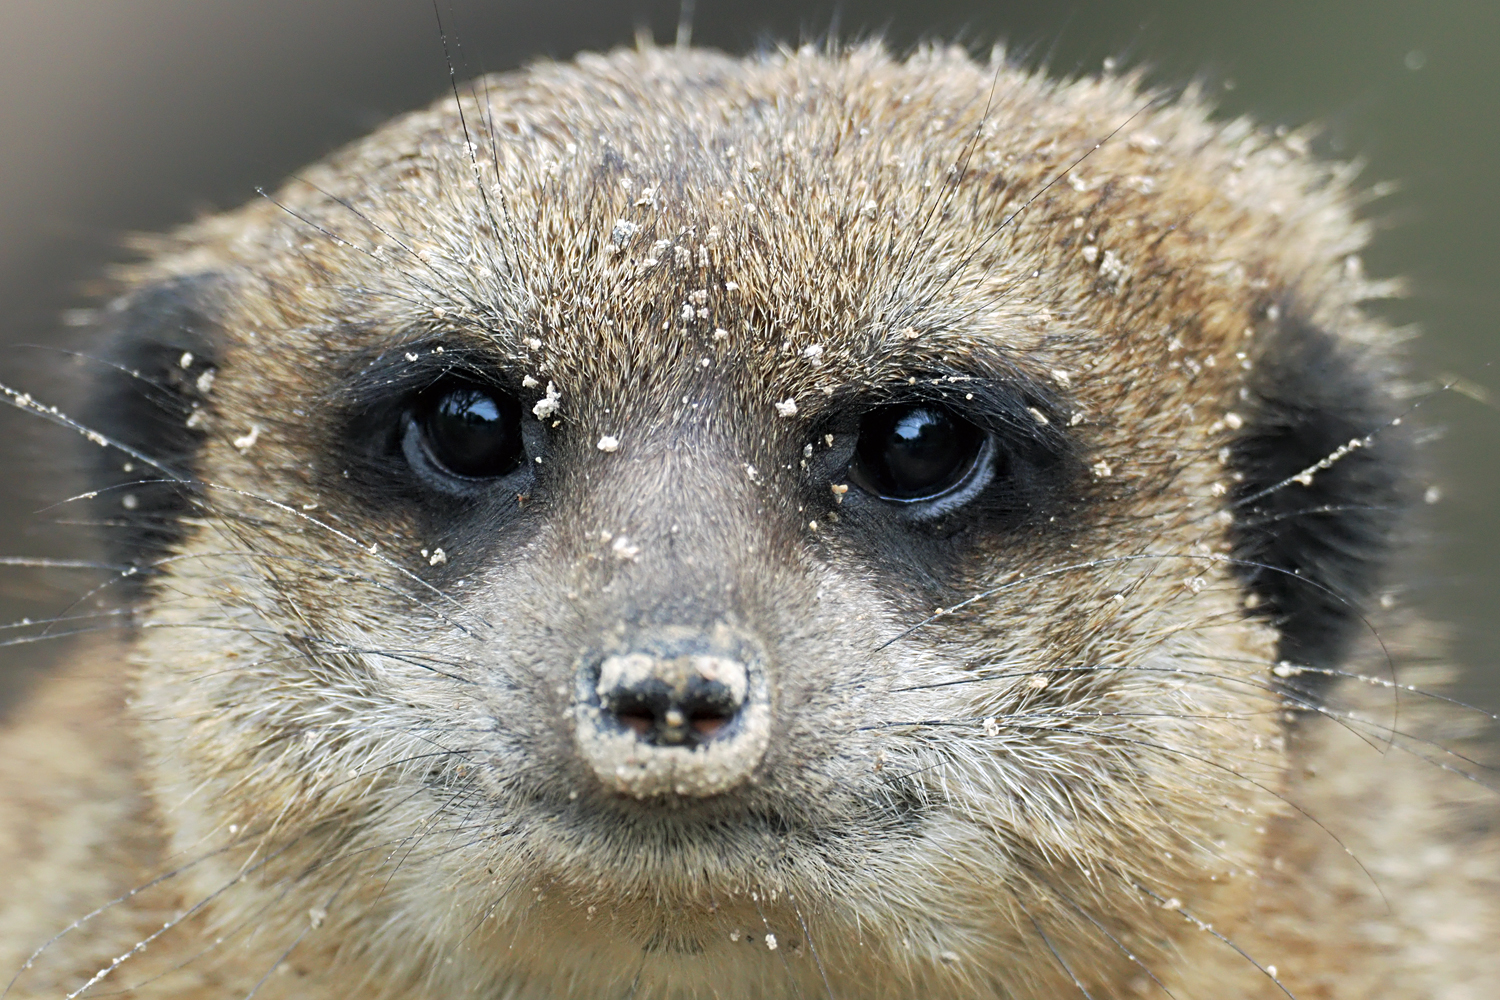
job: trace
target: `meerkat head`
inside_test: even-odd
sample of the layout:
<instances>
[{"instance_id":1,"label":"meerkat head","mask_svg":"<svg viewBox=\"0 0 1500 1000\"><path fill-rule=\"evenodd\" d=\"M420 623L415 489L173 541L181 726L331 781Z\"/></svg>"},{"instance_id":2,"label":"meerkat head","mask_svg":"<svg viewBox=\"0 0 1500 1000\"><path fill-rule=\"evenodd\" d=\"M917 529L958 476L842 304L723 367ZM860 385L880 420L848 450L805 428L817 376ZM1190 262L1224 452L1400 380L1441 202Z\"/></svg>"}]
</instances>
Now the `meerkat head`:
<instances>
[{"instance_id":1,"label":"meerkat head","mask_svg":"<svg viewBox=\"0 0 1500 1000\"><path fill-rule=\"evenodd\" d=\"M871 47L743 61L702 52L624 52L482 80L432 109L402 118L240 211L193 225L143 268L111 316L122 366L100 390L97 426L134 452L106 469L121 556L137 565L139 722L178 848L205 861L190 872L208 937L248 920L305 948L371 955L395 975L548 995L667 994L709 981L720 996L780 994L792 983L852 984L861 995L1044 995L1159 954L1183 923L1163 899L1212 909L1275 810L1286 710L1314 705L1319 670L1336 665L1374 585L1402 492L1383 333L1357 307L1376 292L1350 262L1364 240L1338 175L1283 139L1142 93L1129 77L1060 82L942 49L899 61Z\"/></svg>"}]
</instances>

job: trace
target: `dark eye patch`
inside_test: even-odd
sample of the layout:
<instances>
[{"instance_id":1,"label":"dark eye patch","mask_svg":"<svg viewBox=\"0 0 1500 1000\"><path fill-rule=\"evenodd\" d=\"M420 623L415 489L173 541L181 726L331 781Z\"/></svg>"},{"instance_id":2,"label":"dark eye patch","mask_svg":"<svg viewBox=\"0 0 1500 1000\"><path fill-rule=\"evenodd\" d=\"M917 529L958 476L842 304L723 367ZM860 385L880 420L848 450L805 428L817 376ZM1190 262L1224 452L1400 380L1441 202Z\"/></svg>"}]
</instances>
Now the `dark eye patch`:
<instances>
[{"instance_id":1,"label":"dark eye patch","mask_svg":"<svg viewBox=\"0 0 1500 1000\"><path fill-rule=\"evenodd\" d=\"M1067 406L1049 387L1018 373L925 375L872 392L835 401L815 432L843 439L847 445L835 451L842 469L826 468L832 476L846 475L870 503L884 507L890 517L913 526L962 521L1008 527L1052 517L1071 503L1073 472L1077 470L1073 444L1065 431Z\"/></svg>"},{"instance_id":2,"label":"dark eye patch","mask_svg":"<svg viewBox=\"0 0 1500 1000\"><path fill-rule=\"evenodd\" d=\"M539 423L527 413L535 391L515 383L490 352L463 346L419 344L400 346L351 360L348 373L325 403L344 414L329 450L339 465L338 478L328 480L336 487L340 480L367 502L403 501L421 508L443 499L483 500L487 496L513 504L517 493L526 493L534 476L528 456L539 448L545 435Z\"/></svg>"}]
</instances>

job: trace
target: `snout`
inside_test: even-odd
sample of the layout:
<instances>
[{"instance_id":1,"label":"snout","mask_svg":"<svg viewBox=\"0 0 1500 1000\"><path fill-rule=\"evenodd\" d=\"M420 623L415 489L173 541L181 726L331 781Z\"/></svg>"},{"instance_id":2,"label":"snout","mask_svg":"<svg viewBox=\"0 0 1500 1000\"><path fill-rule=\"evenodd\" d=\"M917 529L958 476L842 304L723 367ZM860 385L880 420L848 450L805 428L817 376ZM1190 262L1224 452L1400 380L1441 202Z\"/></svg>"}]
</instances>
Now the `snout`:
<instances>
[{"instance_id":1,"label":"snout","mask_svg":"<svg viewBox=\"0 0 1500 1000\"><path fill-rule=\"evenodd\" d=\"M669 626L640 630L608 652L587 658L578 671L575 690L576 741L580 754L606 788L642 799L667 795L702 798L727 792L749 779L763 758L769 741L771 713L762 650L753 638L724 624L705 628Z\"/></svg>"}]
</instances>

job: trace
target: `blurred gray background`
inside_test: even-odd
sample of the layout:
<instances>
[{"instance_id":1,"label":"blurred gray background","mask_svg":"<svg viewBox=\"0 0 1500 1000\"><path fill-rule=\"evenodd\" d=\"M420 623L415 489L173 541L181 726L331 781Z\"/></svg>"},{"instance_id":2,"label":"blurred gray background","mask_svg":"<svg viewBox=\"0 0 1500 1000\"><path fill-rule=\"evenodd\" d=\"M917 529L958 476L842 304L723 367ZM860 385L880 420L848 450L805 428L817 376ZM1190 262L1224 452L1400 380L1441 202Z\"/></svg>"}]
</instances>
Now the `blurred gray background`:
<instances>
[{"instance_id":1,"label":"blurred gray background","mask_svg":"<svg viewBox=\"0 0 1500 1000\"><path fill-rule=\"evenodd\" d=\"M1147 65L1160 82L1205 81L1227 115L1248 114L1268 123L1323 126L1322 153L1364 161L1366 182L1398 180L1402 190L1372 207L1384 230L1365 260L1372 274L1409 277L1413 294L1385 310L1393 322L1422 329L1413 360L1422 377L1463 376L1468 394L1448 391L1424 406L1425 422L1447 429L1428 453L1444 499L1431 510L1429 554L1410 577L1410 598L1453 627L1455 651L1469 669L1464 695L1500 707L1500 515L1500 411L1474 397L1500 392L1500 14L1497 0L1157 0L1083 0L1055 3L962 0L813 2L696 0L693 37L697 43L739 52L774 41L882 35L898 50L925 38L957 40L981 49L1002 38L1031 62L1062 75L1095 72L1106 57ZM121 241L129 231L162 231L202 213L231 207L389 117L443 95L448 81L431 0L0 0L0 379L51 400L74 400L87 368L57 350L81 345L62 320L66 309L92 304L106 264L128 258ZM445 21L462 46L461 74L509 69L533 59L628 44L640 26L669 43L676 31L679 3L642 0L439 0ZM46 509L69 493L80 451L36 419L0 411L0 556L87 557L86 535L68 506ZM76 571L0 567L0 623L59 614L100 578ZM0 706L6 705L65 646L0 645Z\"/></svg>"}]
</instances>

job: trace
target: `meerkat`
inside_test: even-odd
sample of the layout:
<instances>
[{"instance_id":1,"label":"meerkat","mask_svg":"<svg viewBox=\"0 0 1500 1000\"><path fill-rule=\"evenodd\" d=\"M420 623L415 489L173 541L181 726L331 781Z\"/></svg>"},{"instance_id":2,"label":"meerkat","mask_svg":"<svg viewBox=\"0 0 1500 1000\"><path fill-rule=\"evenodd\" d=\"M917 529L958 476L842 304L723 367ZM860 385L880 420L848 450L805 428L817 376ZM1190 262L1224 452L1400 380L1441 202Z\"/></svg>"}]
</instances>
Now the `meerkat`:
<instances>
[{"instance_id":1,"label":"meerkat","mask_svg":"<svg viewBox=\"0 0 1500 1000\"><path fill-rule=\"evenodd\" d=\"M941 46L900 59L874 44L747 57L644 47L485 78L335 154L262 198L162 239L100 320L108 355L87 413L63 414L14 391L10 401L85 432L100 459L95 495L118 573L101 591L130 610L128 635L87 644L2 732L0 939L10 997L627 998L1489 997L1500 968L1500 853L1485 770L1462 741L1485 721L1418 690L1419 627L1386 625L1378 601L1415 478L1398 339L1362 307L1390 290L1357 266L1367 238L1348 169L1309 157L1302 137L1214 119L1193 93L1164 98L1127 73L1064 81Z\"/></svg>"}]
</instances>

